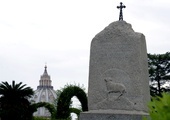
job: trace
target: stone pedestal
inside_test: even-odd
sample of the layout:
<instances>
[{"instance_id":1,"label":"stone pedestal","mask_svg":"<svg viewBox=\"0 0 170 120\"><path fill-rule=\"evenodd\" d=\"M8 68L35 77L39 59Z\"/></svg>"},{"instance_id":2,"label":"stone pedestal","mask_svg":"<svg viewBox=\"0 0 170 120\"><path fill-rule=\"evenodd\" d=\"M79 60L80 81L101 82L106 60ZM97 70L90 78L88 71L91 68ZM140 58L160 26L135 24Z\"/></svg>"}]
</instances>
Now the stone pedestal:
<instances>
[{"instance_id":1,"label":"stone pedestal","mask_svg":"<svg viewBox=\"0 0 170 120\"><path fill-rule=\"evenodd\" d=\"M93 111L85 112L81 113L80 118L80 120L142 120L144 116L148 116L148 114L143 112L131 111L122 111L124 110L117 111L109 110L103 111L97 110L99 111Z\"/></svg>"}]
</instances>

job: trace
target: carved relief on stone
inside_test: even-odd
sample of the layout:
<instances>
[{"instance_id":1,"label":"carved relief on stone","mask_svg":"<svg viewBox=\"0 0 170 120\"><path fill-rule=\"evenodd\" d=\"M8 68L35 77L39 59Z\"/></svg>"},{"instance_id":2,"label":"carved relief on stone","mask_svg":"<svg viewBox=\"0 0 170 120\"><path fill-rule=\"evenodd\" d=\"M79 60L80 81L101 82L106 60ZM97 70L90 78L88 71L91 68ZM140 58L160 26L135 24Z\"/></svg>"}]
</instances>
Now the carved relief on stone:
<instances>
[{"instance_id":1,"label":"carved relief on stone","mask_svg":"<svg viewBox=\"0 0 170 120\"><path fill-rule=\"evenodd\" d=\"M129 98L129 91L131 83L130 79L127 73L126 74L123 70L117 69L108 69L102 74L101 81L104 86L103 91L105 91L105 95L106 97L102 100L96 104L95 103L95 108L100 109L110 109L127 110L133 110L134 108L134 104Z\"/></svg>"},{"instance_id":2,"label":"carved relief on stone","mask_svg":"<svg viewBox=\"0 0 170 120\"><path fill-rule=\"evenodd\" d=\"M107 94L108 98L111 93L115 94L115 97L119 98L121 96L126 92L126 90L125 86L121 83L116 83L110 78L105 79L103 80L106 82Z\"/></svg>"}]
</instances>

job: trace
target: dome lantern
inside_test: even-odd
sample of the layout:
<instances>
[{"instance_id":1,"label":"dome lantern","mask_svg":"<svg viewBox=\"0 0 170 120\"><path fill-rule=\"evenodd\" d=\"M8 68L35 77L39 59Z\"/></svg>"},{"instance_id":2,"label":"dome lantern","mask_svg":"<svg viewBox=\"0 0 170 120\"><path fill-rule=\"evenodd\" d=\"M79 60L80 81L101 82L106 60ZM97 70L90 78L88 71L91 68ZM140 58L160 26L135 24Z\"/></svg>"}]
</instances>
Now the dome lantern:
<instances>
[{"instance_id":1,"label":"dome lantern","mask_svg":"<svg viewBox=\"0 0 170 120\"><path fill-rule=\"evenodd\" d=\"M53 89L53 86L51 86L51 81L50 77L47 72L47 67L46 65L45 65L44 69L45 67L43 75L41 75L39 82L39 86L37 86L37 89L42 88L49 88Z\"/></svg>"}]
</instances>

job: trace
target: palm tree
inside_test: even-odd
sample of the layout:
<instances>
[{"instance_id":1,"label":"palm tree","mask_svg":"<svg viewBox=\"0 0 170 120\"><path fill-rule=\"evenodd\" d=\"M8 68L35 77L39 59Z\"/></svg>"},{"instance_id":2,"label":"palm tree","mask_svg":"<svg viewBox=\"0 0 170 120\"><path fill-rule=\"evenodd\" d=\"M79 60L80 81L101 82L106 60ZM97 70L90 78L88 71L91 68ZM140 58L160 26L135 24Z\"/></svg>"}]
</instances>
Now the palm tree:
<instances>
[{"instance_id":1,"label":"palm tree","mask_svg":"<svg viewBox=\"0 0 170 120\"><path fill-rule=\"evenodd\" d=\"M27 87L26 88L26 84L22 85L22 82L21 82L17 84L16 85L15 81L12 81L12 85L11 86L8 82L4 82L0 83L0 115L2 120L13 120L11 119L20 120L31 120L32 115L31 110L30 103L28 99L30 97L34 94L34 93L32 89L33 88Z\"/></svg>"}]
</instances>

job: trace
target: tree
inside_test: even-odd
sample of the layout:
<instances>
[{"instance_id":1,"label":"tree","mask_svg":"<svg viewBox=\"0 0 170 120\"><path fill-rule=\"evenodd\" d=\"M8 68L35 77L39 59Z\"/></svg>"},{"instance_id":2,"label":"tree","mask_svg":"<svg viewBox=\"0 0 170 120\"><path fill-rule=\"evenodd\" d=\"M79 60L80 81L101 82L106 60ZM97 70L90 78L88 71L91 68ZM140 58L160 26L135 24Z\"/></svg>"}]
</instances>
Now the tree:
<instances>
[{"instance_id":1,"label":"tree","mask_svg":"<svg viewBox=\"0 0 170 120\"><path fill-rule=\"evenodd\" d=\"M161 95L161 92L166 91L164 92L169 91L170 91L170 88L164 86L170 79L170 52L168 52L164 54L148 54L148 58L149 70L149 76L151 81L150 83L150 87L151 95L153 96L157 95Z\"/></svg>"},{"instance_id":2,"label":"tree","mask_svg":"<svg viewBox=\"0 0 170 120\"><path fill-rule=\"evenodd\" d=\"M13 120L11 119L20 120L31 120L32 118L32 110L30 106L31 103L28 100L28 98L32 96L34 92L33 91L30 87L26 87L26 84L22 85L22 82L21 82L17 84L16 85L15 81L12 81L12 85L11 86L8 82L4 82L0 83L0 96L1 94L0 101L0 107L1 105L0 111L0 115L2 120Z\"/></svg>"}]
</instances>

